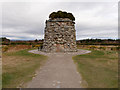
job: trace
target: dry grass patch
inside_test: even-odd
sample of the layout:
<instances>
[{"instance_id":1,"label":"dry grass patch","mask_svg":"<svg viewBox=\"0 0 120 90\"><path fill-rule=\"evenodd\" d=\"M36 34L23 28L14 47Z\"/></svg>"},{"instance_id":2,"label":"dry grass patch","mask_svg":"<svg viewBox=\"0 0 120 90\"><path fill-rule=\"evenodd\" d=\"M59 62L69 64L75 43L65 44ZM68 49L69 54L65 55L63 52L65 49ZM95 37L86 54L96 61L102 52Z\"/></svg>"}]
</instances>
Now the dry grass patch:
<instances>
[{"instance_id":1,"label":"dry grass patch","mask_svg":"<svg viewBox=\"0 0 120 90\"><path fill-rule=\"evenodd\" d=\"M2 60L3 64L2 62L3 69L3 73L2 75L3 79L2 77L3 88L10 88L23 87L25 83L32 79L33 75L34 76L36 69L37 69L45 62L46 58L46 56L35 54L29 53L28 50L19 50L21 51L14 52L10 52L4 53L2 57L4 58Z\"/></svg>"}]
</instances>

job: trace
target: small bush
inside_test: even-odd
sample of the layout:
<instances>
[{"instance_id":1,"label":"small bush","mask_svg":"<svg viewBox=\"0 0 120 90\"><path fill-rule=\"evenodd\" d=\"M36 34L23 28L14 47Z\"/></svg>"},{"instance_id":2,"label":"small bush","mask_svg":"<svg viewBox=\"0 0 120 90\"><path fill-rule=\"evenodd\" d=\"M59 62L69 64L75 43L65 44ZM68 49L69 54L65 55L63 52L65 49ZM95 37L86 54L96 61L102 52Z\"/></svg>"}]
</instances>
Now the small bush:
<instances>
[{"instance_id":1,"label":"small bush","mask_svg":"<svg viewBox=\"0 0 120 90\"><path fill-rule=\"evenodd\" d=\"M88 46L88 48L93 49L93 50L96 49L96 46Z\"/></svg>"},{"instance_id":2,"label":"small bush","mask_svg":"<svg viewBox=\"0 0 120 90\"><path fill-rule=\"evenodd\" d=\"M40 47L40 45L36 45L33 47Z\"/></svg>"},{"instance_id":3,"label":"small bush","mask_svg":"<svg viewBox=\"0 0 120 90\"><path fill-rule=\"evenodd\" d=\"M120 49L119 45L117 48L116 46L116 50L120 50Z\"/></svg>"},{"instance_id":4,"label":"small bush","mask_svg":"<svg viewBox=\"0 0 120 90\"><path fill-rule=\"evenodd\" d=\"M105 47L99 47L100 50L105 50L107 48Z\"/></svg>"},{"instance_id":5,"label":"small bush","mask_svg":"<svg viewBox=\"0 0 120 90\"><path fill-rule=\"evenodd\" d=\"M8 50L8 46L4 46L3 48L2 46L2 52L6 52Z\"/></svg>"},{"instance_id":6,"label":"small bush","mask_svg":"<svg viewBox=\"0 0 120 90\"><path fill-rule=\"evenodd\" d=\"M75 18L72 13L62 12L63 11L59 11L57 12L52 12L49 16L49 18L53 19L56 18L68 18L73 21L75 20Z\"/></svg>"}]
</instances>

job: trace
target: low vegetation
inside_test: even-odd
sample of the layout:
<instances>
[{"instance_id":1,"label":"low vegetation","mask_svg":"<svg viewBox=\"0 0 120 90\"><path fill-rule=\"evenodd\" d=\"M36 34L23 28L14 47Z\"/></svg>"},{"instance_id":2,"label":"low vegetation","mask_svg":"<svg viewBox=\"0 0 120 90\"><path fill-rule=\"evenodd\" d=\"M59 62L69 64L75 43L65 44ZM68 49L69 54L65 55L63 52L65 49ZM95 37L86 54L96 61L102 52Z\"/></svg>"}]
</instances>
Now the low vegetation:
<instances>
[{"instance_id":1,"label":"low vegetation","mask_svg":"<svg viewBox=\"0 0 120 90\"><path fill-rule=\"evenodd\" d=\"M119 40L99 40L95 39L97 40L82 40L77 42L78 46L78 48L87 49L91 50L92 52L88 54L82 55L78 55L73 57L74 60L77 65L78 69L83 78L87 83L89 88L114 88L118 87L118 55L117 51L120 50L120 49L117 45ZM22 87L26 84L25 83L32 79L35 75L35 71L45 62L47 57L46 56L29 53L28 52L32 47L36 48L42 45L43 41L44 40L26 41L11 41L5 38L4 37L2 44L3 44L0 48L0 50L1 48L3 53L2 58L2 62L3 67L2 80L3 88L9 88ZM101 44L105 44L106 45L101 45ZM0 53L1 55L1 51Z\"/></svg>"},{"instance_id":2,"label":"low vegetation","mask_svg":"<svg viewBox=\"0 0 120 90\"><path fill-rule=\"evenodd\" d=\"M3 54L2 58L3 56L2 62L3 62L2 64L3 66L2 81L3 88L10 88L23 87L25 83L32 79L32 77L36 76L35 75L35 72L45 61L47 57L42 55L34 54L28 52L28 50L31 50L29 49L24 49L26 50L21 50L13 52L9 52L3 53Z\"/></svg>"},{"instance_id":3,"label":"low vegetation","mask_svg":"<svg viewBox=\"0 0 120 90\"><path fill-rule=\"evenodd\" d=\"M26 49L31 49L32 47L32 45L2 45L2 50L3 54L5 52L13 52Z\"/></svg>"},{"instance_id":4,"label":"low vegetation","mask_svg":"<svg viewBox=\"0 0 120 90\"><path fill-rule=\"evenodd\" d=\"M100 50L113 51L119 51L120 49L120 47L119 46L111 45L105 45L107 46L103 45L77 45L77 49L78 48L82 49L80 48L85 49L89 49L96 50Z\"/></svg>"},{"instance_id":5,"label":"low vegetation","mask_svg":"<svg viewBox=\"0 0 120 90\"><path fill-rule=\"evenodd\" d=\"M68 18L72 20L73 22L75 19L75 18L72 13L68 13L64 11L59 11L55 12L52 12L49 16L49 18L53 19L56 18Z\"/></svg>"},{"instance_id":6,"label":"low vegetation","mask_svg":"<svg viewBox=\"0 0 120 90\"><path fill-rule=\"evenodd\" d=\"M76 64L77 64L78 70L82 76L83 80L85 80L87 83L88 84L87 87L92 88L117 88L118 86L118 55L117 51L108 51L100 50L102 51L98 50L92 50L92 52L88 54L74 56L73 59Z\"/></svg>"}]
</instances>

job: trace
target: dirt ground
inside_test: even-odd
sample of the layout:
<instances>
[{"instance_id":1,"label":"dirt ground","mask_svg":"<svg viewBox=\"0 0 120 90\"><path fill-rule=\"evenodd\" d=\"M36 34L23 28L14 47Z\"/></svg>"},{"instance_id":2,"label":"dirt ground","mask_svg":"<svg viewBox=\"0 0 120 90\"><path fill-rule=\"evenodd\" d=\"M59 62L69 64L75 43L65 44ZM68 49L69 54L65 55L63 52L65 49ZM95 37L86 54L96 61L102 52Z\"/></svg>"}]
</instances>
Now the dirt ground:
<instances>
[{"instance_id":1,"label":"dirt ground","mask_svg":"<svg viewBox=\"0 0 120 90\"><path fill-rule=\"evenodd\" d=\"M92 51L84 50L78 50L78 52L61 53L45 53L40 51L34 50L33 50L29 51L29 52L37 54L42 54L48 56L48 59L45 65L36 72L36 77L33 78L32 81L29 82L26 87L29 88L82 88L82 84L81 86L82 80L81 75L78 73L77 68L75 64L72 59L72 56L77 55L89 53Z\"/></svg>"}]
</instances>

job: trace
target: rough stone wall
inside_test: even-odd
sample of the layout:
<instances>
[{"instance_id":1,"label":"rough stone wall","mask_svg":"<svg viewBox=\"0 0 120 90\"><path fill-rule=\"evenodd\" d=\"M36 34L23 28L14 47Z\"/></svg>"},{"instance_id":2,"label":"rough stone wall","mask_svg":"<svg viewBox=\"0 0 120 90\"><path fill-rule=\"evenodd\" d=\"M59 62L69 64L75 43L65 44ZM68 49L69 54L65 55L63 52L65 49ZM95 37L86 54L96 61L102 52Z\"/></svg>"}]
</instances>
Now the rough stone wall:
<instances>
[{"instance_id":1,"label":"rough stone wall","mask_svg":"<svg viewBox=\"0 0 120 90\"><path fill-rule=\"evenodd\" d=\"M44 39L43 48L42 50L46 52L70 52L77 51L76 42L75 26L74 25L75 23L71 20L67 18L58 18L54 19L50 20L52 19L50 19L46 21L45 34Z\"/></svg>"}]
</instances>

